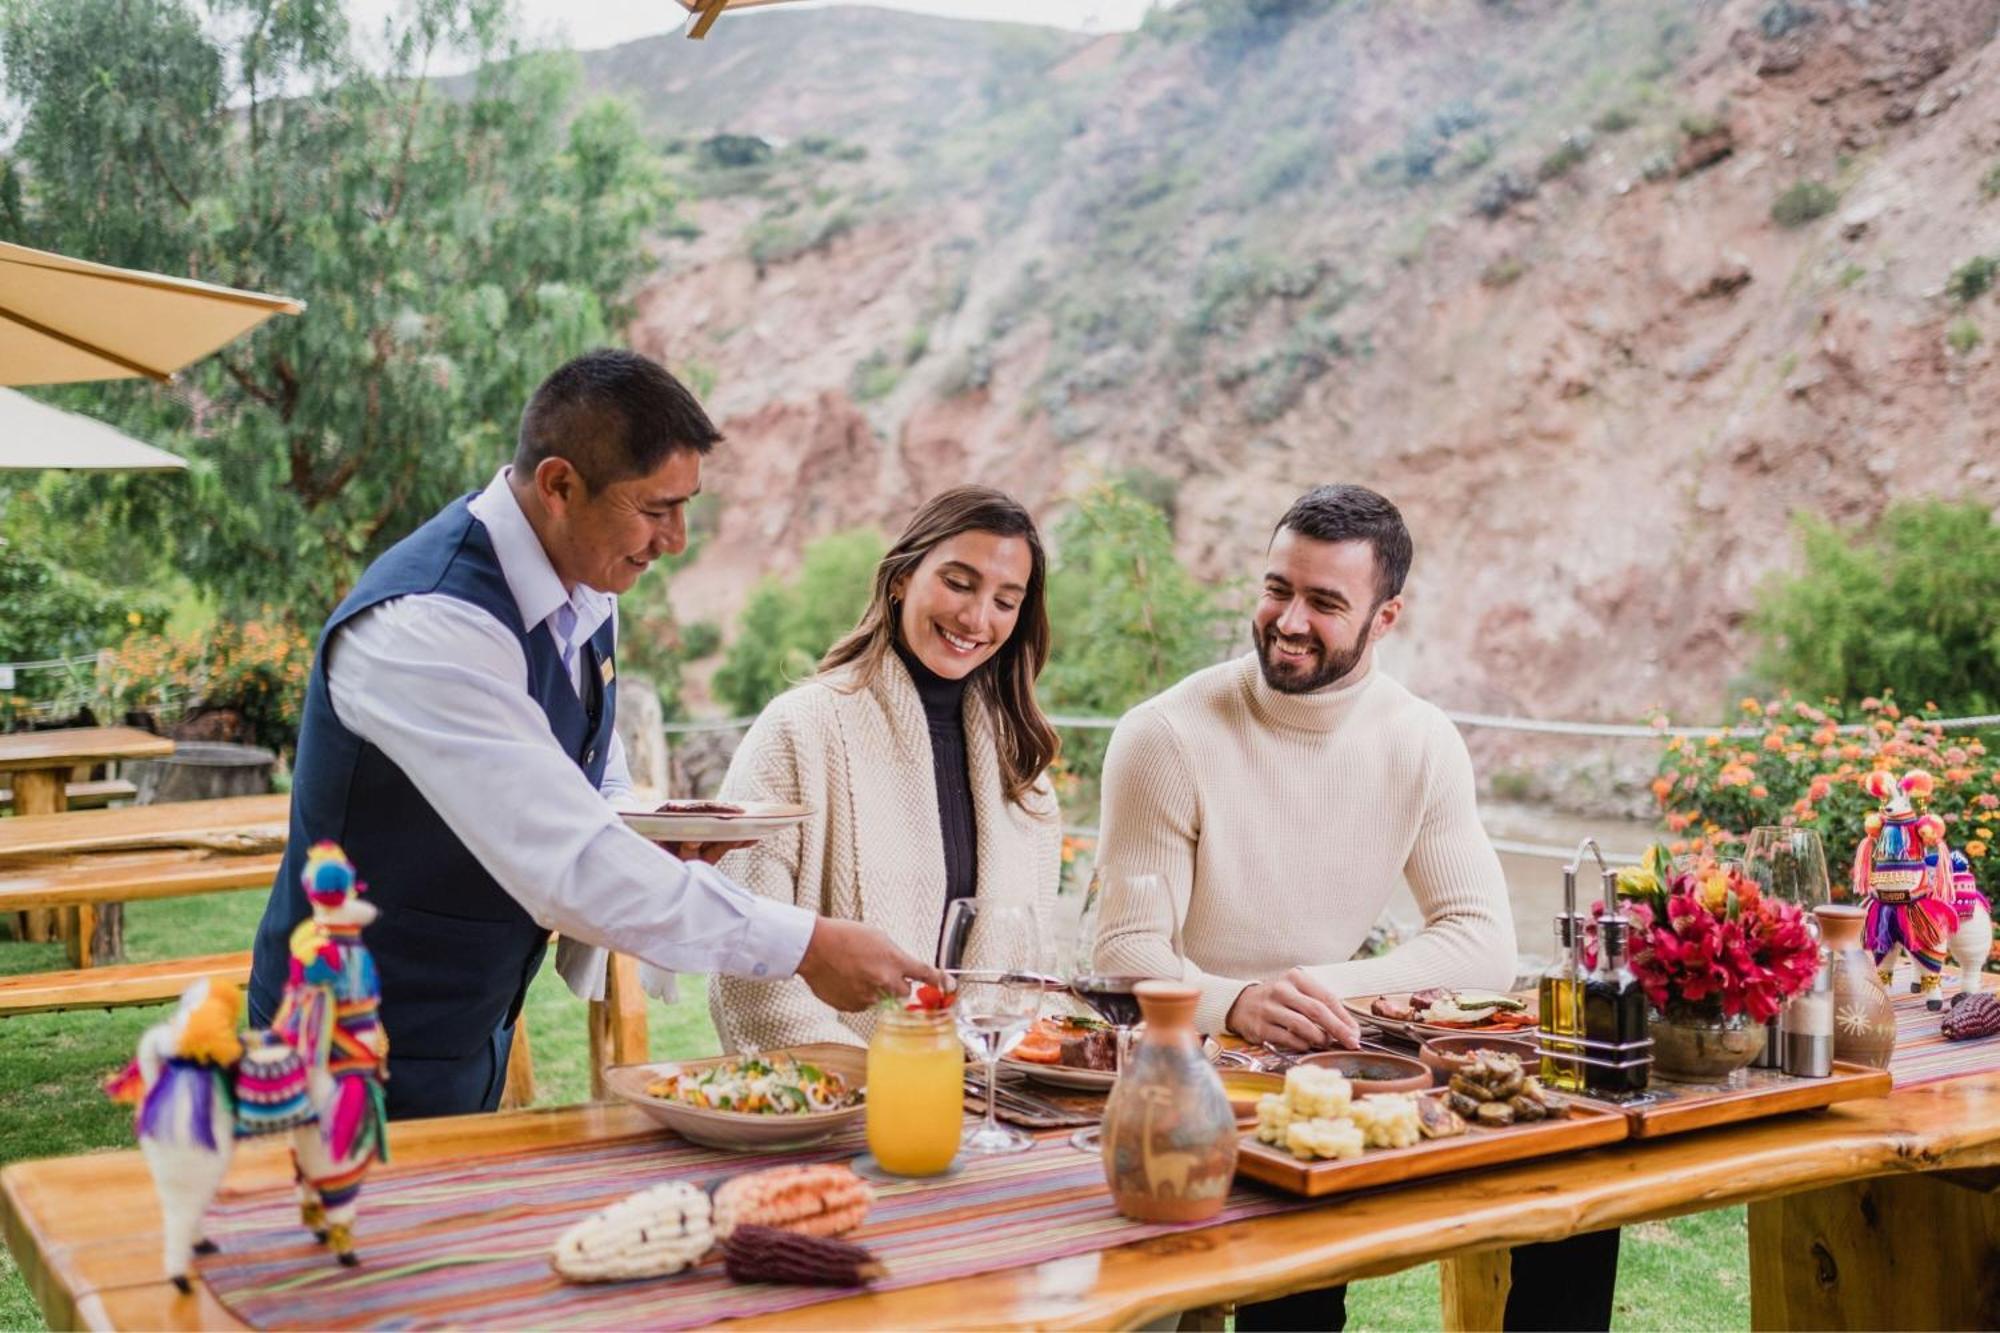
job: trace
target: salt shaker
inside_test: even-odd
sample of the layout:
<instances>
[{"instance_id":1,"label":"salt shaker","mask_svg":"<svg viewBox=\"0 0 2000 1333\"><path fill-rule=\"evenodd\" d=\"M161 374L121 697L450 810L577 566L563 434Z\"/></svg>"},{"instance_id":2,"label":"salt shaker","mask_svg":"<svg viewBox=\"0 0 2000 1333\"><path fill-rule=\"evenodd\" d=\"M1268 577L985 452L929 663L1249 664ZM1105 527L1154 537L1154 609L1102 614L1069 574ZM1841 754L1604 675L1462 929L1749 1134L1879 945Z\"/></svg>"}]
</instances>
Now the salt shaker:
<instances>
[{"instance_id":1,"label":"salt shaker","mask_svg":"<svg viewBox=\"0 0 2000 1333\"><path fill-rule=\"evenodd\" d=\"M1821 949L1811 986L1790 999L1783 1009L1780 1022L1783 1038L1783 1072L1790 1075L1815 1078L1831 1076L1834 1036L1833 966L1830 953Z\"/></svg>"}]
</instances>

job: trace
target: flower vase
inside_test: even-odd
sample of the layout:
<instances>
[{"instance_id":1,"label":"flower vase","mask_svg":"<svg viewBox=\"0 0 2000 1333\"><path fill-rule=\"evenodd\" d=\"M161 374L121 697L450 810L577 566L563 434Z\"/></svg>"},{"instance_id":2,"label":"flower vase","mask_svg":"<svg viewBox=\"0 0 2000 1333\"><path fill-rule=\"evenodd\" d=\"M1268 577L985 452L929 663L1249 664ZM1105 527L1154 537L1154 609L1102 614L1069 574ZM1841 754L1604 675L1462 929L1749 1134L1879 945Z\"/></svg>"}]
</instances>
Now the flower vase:
<instances>
[{"instance_id":1,"label":"flower vase","mask_svg":"<svg viewBox=\"0 0 2000 1333\"><path fill-rule=\"evenodd\" d=\"M1226 1202L1236 1165L1238 1134L1234 1113L1215 1069L1204 1056L1193 1018L1199 990L1185 983L1147 979L1133 988L1145 1020L1142 1032L1109 1097L1102 1125L1101 1152L1107 1181L1120 1213L1143 1221L1184 1222L1204 1220L1217 1214Z\"/></svg>"},{"instance_id":2,"label":"flower vase","mask_svg":"<svg viewBox=\"0 0 2000 1333\"><path fill-rule=\"evenodd\" d=\"M1665 1010L1652 1010L1649 1019L1649 1035L1652 1039L1652 1074L1668 1081L1695 1083L1730 1083L1736 1081L1739 1071L1759 1057L1766 1039L1766 1024L1750 1020L1747 1014L1724 1014L1717 1000L1694 1003L1671 1000Z\"/></svg>"},{"instance_id":3,"label":"flower vase","mask_svg":"<svg viewBox=\"0 0 2000 1333\"><path fill-rule=\"evenodd\" d=\"M1866 910L1851 904L1825 904L1814 909L1824 946L1831 952L1834 1001L1834 1059L1886 1069L1895 1044L1896 1030L1894 1007L1872 959L1861 943Z\"/></svg>"}]
</instances>

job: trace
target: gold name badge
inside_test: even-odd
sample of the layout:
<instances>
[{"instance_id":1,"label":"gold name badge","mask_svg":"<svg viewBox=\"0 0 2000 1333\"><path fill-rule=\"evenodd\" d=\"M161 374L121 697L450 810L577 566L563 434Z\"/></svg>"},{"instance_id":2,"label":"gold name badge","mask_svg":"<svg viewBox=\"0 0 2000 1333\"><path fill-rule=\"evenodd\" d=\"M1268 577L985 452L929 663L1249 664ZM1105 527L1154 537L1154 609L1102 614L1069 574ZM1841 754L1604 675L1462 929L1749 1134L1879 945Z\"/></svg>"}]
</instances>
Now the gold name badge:
<instances>
[{"instance_id":1,"label":"gold name badge","mask_svg":"<svg viewBox=\"0 0 2000 1333\"><path fill-rule=\"evenodd\" d=\"M613 661L605 658L600 665L600 671L602 683L607 686L611 684L615 677L615 669Z\"/></svg>"}]
</instances>

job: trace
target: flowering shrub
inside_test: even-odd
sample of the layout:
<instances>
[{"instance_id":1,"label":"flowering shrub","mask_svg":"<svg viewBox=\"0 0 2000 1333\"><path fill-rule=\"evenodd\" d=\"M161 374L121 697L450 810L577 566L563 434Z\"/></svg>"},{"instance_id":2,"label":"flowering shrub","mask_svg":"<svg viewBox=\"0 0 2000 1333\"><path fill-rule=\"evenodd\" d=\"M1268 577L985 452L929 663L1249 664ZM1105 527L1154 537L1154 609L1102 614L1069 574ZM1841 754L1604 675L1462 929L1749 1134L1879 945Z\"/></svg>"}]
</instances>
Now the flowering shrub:
<instances>
[{"instance_id":1,"label":"flowering shrub","mask_svg":"<svg viewBox=\"0 0 2000 1333\"><path fill-rule=\"evenodd\" d=\"M1944 819L1947 843L1965 853L1981 888L1990 899L2000 885L2000 857L1994 853L1994 834L2000 827L2000 771L1977 736L1946 733L1934 704L1906 712L1890 697L1866 699L1850 711L1833 704L1814 706L1783 695L1771 700L1744 699L1739 707L1744 722L1730 736L1667 737L1652 791L1660 803L1674 853L1728 850L1759 824L1816 829L1825 846L1834 898L1847 897L1847 870L1862 837L1864 817L1879 804L1863 787L1871 771L1925 769L1937 780L1923 807Z\"/></svg>"},{"instance_id":2,"label":"flowering shrub","mask_svg":"<svg viewBox=\"0 0 2000 1333\"><path fill-rule=\"evenodd\" d=\"M1725 1016L1744 1013L1759 1023L1776 1017L1786 998L1810 986L1817 964L1817 943L1797 905L1764 895L1738 864L1701 856L1670 864L1667 850L1657 844L1648 851L1643 865L1619 872L1618 892L1632 918L1631 968L1655 1008L1667 1012L1685 1006L1718 1007Z\"/></svg>"},{"instance_id":3,"label":"flowering shrub","mask_svg":"<svg viewBox=\"0 0 2000 1333\"><path fill-rule=\"evenodd\" d=\"M312 652L308 639L295 625L271 612L263 619L244 622L223 621L197 632L179 635L135 634L104 658L99 667L98 692L113 716L137 709L172 719L195 711L227 710L239 713L255 743L286 752L295 744Z\"/></svg>"}]
</instances>

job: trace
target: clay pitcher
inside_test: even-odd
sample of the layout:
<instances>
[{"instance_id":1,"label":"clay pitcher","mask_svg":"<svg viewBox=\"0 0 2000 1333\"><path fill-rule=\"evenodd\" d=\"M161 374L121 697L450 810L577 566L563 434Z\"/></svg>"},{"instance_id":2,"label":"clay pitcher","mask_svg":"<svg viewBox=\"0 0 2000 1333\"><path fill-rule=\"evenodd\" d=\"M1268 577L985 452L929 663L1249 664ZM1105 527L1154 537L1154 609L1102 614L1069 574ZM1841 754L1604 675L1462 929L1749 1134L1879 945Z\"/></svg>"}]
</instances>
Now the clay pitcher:
<instances>
[{"instance_id":1,"label":"clay pitcher","mask_svg":"<svg viewBox=\"0 0 2000 1333\"><path fill-rule=\"evenodd\" d=\"M1204 1057L1193 1020L1198 990L1182 982L1150 980L1138 983L1133 990L1144 1016L1144 1028L1134 1050L1130 1067L1121 1074L1108 1101L1102 1129L1102 1155L1107 1181L1120 1213L1142 1221L1185 1222L1209 1219L1223 1208L1234 1176L1238 1137L1234 1115L1217 1073Z\"/></svg>"},{"instance_id":2,"label":"clay pitcher","mask_svg":"<svg viewBox=\"0 0 2000 1333\"><path fill-rule=\"evenodd\" d=\"M1892 1001L1880 981L1874 963L1861 942L1866 909L1852 904L1825 904L1814 909L1823 942L1832 955L1834 994L1834 1059L1886 1069L1897 1037Z\"/></svg>"}]
</instances>

